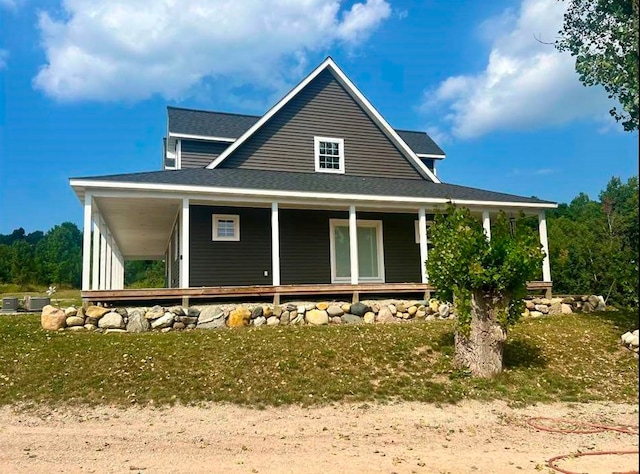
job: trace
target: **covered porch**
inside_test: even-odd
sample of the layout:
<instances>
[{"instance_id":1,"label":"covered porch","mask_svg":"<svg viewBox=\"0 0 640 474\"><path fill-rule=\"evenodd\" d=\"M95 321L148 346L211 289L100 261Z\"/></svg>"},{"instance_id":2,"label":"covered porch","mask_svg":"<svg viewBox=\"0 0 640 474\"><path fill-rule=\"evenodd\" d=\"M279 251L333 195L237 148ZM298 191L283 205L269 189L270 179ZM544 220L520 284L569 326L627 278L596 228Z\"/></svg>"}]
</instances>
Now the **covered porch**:
<instances>
[{"instance_id":1,"label":"covered porch","mask_svg":"<svg viewBox=\"0 0 640 474\"><path fill-rule=\"evenodd\" d=\"M488 239L491 235L491 221L500 210L537 216L539 237L543 250L548 254L545 207L556 207L524 202L513 203L425 198L398 198L377 196L348 197L339 195L293 196L283 193L244 193L240 190L211 193L201 190L161 189L111 186L109 182L80 183L71 181L84 206L84 227L82 295L87 302L105 302L154 300L179 301L231 298L273 297L275 303L284 296L348 295L352 300L375 294L414 293L428 297L432 291L424 265L429 253L428 224L430 215L442 211L449 202L468 207L482 220ZM147 289L125 289L124 263L128 260L164 260L166 268L165 288ZM241 233L246 245L236 252L232 250L239 242L213 243L211 215L231 216L239 216ZM260 256L248 281L228 279L223 285L206 275L223 272L226 266L238 264L252 255ZM548 256L541 268L541 280L529 283L530 292L550 295L552 286ZM320 274L307 273L311 281L297 278L293 269L302 266L306 249L316 249L312 259ZM307 228L315 215L319 232L309 232L298 238L307 240L307 245L294 248L291 237L298 227ZM400 248L407 255L401 271L392 269ZM318 243L308 242L316 234L323 234ZM403 238L393 240L392 230ZM218 248L215 254L201 248ZM204 229L200 215L207 215Z\"/></svg>"}]
</instances>

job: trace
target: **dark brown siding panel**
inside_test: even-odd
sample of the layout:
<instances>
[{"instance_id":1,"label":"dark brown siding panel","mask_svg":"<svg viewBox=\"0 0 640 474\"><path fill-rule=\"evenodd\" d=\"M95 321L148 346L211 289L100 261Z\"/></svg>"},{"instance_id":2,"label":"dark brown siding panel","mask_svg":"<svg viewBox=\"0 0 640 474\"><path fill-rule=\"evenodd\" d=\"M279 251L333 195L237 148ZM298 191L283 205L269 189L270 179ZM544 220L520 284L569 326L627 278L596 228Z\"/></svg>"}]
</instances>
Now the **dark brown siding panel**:
<instances>
[{"instance_id":1,"label":"dark brown siding panel","mask_svg":"<svg viewBox=\"0 0 640 474\"><path fill-rule=\"evenodd\" d=\"M331 284L329 229L329 212L325 211L301 210L291 210L283 209L279 211L280 238L281 284ZM348 216L345 212L341 217Z\"/></svg>"},{"instance_id":2,"label":"dark brown siding panel","mask_svg":"<svg viewBox=\"0 0 640 474\"><path fill-rule=\"evenodd\" d=\"M270 209L261 209L203 206L190 206L190 286L226 286L268 284L272 284L271 251ZM240 241L212 241L212 214L234 214L240 216ZM264 270L268 271L268 276L264 276Z\"/></svg>"},{"instance_id":3,"label":"dark brown siding panel","mask_svg":"<svg viewBox=\"0 0 640 474\"><path fill-rule=\"evenodd\" d=\"M204 168L209 164L230 145L230 143L212 142L192 140L181 140L181 169L192 168Z\"/></svg>"},{"instance_id":4,"label":"dark brown siding panel","mask_svg":"<svg viewBox=\"0 0 640 474\"><path fill-rule=\"evenodd\" d=\"M345 174L360 176L423 179L418 171L344 89L329 70L325 70L292 100L279 111L258 131L221 163L220 167L231 168L266 169L277 171L315 172L314 155L314 136L321 136L344 139L345 157Z\"/></svg>"}]
</instances>

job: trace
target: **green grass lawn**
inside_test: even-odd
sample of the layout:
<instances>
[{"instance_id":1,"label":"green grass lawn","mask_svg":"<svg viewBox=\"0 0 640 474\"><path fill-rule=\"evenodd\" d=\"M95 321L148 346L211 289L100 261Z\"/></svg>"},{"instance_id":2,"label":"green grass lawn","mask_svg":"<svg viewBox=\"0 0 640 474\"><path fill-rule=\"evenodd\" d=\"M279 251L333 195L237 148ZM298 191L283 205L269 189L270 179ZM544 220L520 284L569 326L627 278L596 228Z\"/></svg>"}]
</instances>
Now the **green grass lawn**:
<instances>
[{"instance_id":1,"label":"green grass lawn","mask_svg":"<svg viewBox=\"0 0 640 474\"><path fill-rule=\"evenodd\" d=\"M109 404L116 405L190 403L205 401L223 401L259 407L292 403L312 404L342 401L409 400L446 403L466 398L483 399L504 399L516 404L540 402L606 400L625 402L638 402L638 357L618 344L621 333L638 327L637 315L628 310L585 315L556 316L521 321L509 334L505 355L506 371L494 380L479 380L453 368L453 323L444 321L381 325L257 328L183 332L105 335L92 333L46 332L40 329L39 315L0 316L0 404L26 403Z\"/></svg>"},{"instance_id":2,"label":"green grass lawn","mask_svg":"<svg viewBox=\"0 0 640 474\"><path fill-rule=\"evenodd\" d=\"M46 292L49 287L32 286L34 285L21 286L13 284L0 284L0 299L6 297L16 297L21 300L26 296L32 296L43 297L47 296ZM81 294L79 289L66 289L58 289L51 297L52 304L59 306L81 305L82 303Z\"/></svg>"}]
</instances>

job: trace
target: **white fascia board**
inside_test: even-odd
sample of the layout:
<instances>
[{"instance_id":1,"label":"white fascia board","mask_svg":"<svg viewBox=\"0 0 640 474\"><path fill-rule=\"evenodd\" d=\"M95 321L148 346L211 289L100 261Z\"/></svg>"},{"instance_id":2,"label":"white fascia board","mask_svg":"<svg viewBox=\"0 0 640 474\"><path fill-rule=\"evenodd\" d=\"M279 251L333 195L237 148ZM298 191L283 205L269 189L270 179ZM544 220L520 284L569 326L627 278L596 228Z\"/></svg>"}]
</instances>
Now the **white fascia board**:
<instances>
[{"instance_id":1,"label":"white fascia board","mask_svg":"<svg viewBox=\"0 0 640 474\"><path fill-rule=\"evenodd\" d=\"M419 154L419 153L415 155L419 158L441 159L445 159L446 157L446 155L442 154Z\"/></svg>"},{"instance_id":2,"label":"white fascia board","mask_svg":"<svg viewBox=\"0 0 640 474\"><path fill-rule=\"evenodd\" d=\"M500 208L509 207L533 209L550 209L557 208L557 203L506 202L439 198L430 198L395 196L386 196L382 197L373 195L325 193L298 191L291 191L252 189L246 189L185 185L163 184L94 181L79 179L71 179L70 184L77 193L90 188L93 196L100 197L99 189L110 190L135 191L161 191L168 198L186 194L190 195L199 194L208 196L215 195L257 197L272 199L277 198L294 198L306 200L318 200L334 202L387 202L405 204L450 204L462 206ZM146 197L143 193L140 197Z\"/></svg>"},{"instance_id":3,"label":"white fascia board","mask_svg":"<svg viewBox=\"0 0 640 474\"><path fill-rule=\"evenodd\" d=\"M190 139L211 141L226 142L231 143L237 140L234 138L211 136L200 135L177 133L169 133L169 137L177 138L182 139Z\"/></svg>"},{"instance_id":4,"label":"white fascia board","mask_svg":"<svg viewBox=\"0 0 640 474\"><path fill-rule=\"evenodd\" d=\"M274 115L291 100L325 69L329 67L335 74L339 81L352 96L364 109L367 113L383 130L387 135L405 154L415 165L422 175L439 184L440 181L421 161L396 132L378 112L360 91L355 86L329 56L313 71L265 114L250 128L205 168L214 169L269 120Z\"/></svg>"}]
</instances>

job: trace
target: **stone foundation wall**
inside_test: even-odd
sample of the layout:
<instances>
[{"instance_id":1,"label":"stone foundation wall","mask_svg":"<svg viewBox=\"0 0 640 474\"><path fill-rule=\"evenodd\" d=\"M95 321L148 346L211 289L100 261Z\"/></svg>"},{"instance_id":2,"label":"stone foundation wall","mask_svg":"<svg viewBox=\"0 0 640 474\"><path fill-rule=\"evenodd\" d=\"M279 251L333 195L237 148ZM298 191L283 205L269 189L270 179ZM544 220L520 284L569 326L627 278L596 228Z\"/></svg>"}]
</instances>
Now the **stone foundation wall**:
<instances>
[{"instance_id":1,"label":"stone foundation wall","mask_svg":"<svg viewBox=\"0 0 640 474\"><path fill-rule=\"evenodd\" d=\"M431 299L427 300L391 300L365 301L353 304L345 302L293 302L280 305L260 304L228 304L184 306L114 307L90 306L86 309L73 307L59 308L49 305L44 308L41 316L42 328L50 330L90 331L101 332L144 332L153 330L165 332L176 330L213 329L253 326L355 324L399 323L420 320L442 320L456 317L452 304ZM524 317L541 317L546 315L567 314L578 312L600 311L606 309L603 298L599 296L592 296L556 298L532 298L525 301Z\"/></svg>"}]
</instances>

